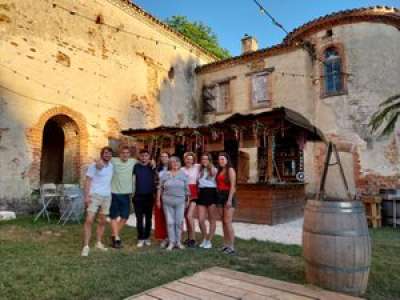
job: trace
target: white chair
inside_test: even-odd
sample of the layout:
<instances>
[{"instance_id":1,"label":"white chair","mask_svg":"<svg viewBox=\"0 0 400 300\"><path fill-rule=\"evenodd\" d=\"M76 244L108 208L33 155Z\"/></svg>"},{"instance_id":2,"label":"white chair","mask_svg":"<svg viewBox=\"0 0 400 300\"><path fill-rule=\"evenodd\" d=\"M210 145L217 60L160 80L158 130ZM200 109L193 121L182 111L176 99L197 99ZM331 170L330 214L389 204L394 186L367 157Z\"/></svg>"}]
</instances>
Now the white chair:
<instances>
[{"instance_id":1,"label":"white chair","mask_svg":"<svg viewBox=\"0 0 400 300\"><path fill-rule=\"evenodd\" d=\"M35 218L34 221L35 223L38 219L38 218L45 214L46 218L47 216L48 222L50 222L50 218L48 210L49 205L55 200L59 199L61 195L60 194L57 189L57 188L56 184L52 183L47 183L40 186L40 200L42 208Z\"/></svg>"},{"instance_id":2,"label":"white chair","mask_svg":"<svg viewBox=\"0 0 400 300\"><path fill-rule=\"evenodd\" d=\"M62 190L62 208L60 207L63 211L61 214L58 224L59 224L63 221L64 226L70 219L74 219L76 221L80 224L80 219L82 215L83 209L83 201L82 192L78 184L64 184Z\"/></svg>"}]
</instances>

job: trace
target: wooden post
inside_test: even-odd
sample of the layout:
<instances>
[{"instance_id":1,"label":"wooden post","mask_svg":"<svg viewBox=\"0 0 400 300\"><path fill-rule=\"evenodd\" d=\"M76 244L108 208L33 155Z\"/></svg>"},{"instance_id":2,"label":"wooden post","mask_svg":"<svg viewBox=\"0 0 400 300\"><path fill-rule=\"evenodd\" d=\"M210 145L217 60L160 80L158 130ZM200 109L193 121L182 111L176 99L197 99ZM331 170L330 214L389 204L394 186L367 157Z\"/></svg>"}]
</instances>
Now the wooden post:
<instances>
[{"instance_id":1,"label":"wooden post","mask_svg":"<svg viewBox=\"0 0 400 300\"><path fill-rule=\"evenodd\" d=\"M267 152L267 177L268 181L273 178L273 167L274 169L273 160L273 135L268 135Z\"/></svg>"}]
</instances>

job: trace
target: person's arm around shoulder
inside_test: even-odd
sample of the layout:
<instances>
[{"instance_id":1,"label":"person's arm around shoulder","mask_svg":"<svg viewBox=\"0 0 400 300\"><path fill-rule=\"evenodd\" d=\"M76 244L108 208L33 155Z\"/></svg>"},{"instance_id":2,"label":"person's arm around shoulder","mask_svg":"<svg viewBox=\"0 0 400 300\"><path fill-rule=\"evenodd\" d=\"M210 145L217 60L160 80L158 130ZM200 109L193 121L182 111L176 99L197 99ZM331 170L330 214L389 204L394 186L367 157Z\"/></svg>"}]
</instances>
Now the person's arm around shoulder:
<instances>
[{"instance_id":1,"label":"person's arm around shoulder","mask_svg":"<svg viewBox=\"0 0 400 300\"><path fill-rule=\"evenodd\" d=\"M100 158L101 159L95 159L94 164L95 168L98 170L102 170L105 166L105 165L104 161Z\"/></svg>"},{"instance_id":2,"label":"person's arm around shoulder","mask_svg":"<svg viewBox=\"0 0 400 300\"><path fill-rule=\"evenodd\" d=\"M228 173L229 178L230 186L229 194L227 203L227 207L232 207L232 200L234 195L236 191L236 173L234 169L232 168L230 168L228 172L229 174Z\"/></svg>"},{"instance_id":3,"label":"person's arm around shoulder","mask_svg":"<svg viewBox=\"0 0 400 300\"><path fill-rule=\"evenodd\" d=\"M218 172L218 169L215 167L213 167L211 176L214 177L216 177Z\"/></svg>"}]
</instances>

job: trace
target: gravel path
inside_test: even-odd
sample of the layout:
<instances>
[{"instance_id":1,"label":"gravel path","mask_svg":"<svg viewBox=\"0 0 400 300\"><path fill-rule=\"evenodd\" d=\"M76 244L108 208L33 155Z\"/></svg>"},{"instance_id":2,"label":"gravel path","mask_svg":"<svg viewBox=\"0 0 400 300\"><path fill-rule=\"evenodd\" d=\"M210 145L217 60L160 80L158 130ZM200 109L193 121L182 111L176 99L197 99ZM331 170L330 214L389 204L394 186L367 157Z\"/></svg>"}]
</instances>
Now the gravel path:
<instances>
[{"instance_id":1,"label":"gravel path","mask_svg":"<svg viewBox=\"0 0 400 300\"><path fill-rule=\"evenodd\" d=\"M303 218L297 220L283 224L273 226L253 224L242 223L234 222L235 235L240 238L247 240L254 239L262 241L270 241L285 244L290 244L301 245L302 241L302 234ZM131 215L128 221L127 226L135 226L136 222L134 215ZM217 222L217 234L222 236L222 227L221 222ZM198 226L196 223L196 228L198 232Z\"/></svg>"}]
</instances>

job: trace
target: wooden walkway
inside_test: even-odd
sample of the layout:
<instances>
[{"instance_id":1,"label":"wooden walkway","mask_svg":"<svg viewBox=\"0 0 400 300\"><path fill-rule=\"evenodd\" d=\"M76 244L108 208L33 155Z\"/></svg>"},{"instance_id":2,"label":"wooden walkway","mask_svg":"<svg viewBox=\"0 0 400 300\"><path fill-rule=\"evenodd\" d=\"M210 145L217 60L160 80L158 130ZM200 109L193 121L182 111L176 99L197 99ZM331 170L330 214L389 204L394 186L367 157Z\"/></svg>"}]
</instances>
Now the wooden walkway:
<instances>
[{"instance_id":1,"label":"wooden walkway","mask_svg":"<svg viewBox=\"0 0 400 300\"><path fill-rule=\"evenodd\" d=\"M306 287L301 285L270 279L265 277L257 276L222 268L215 267L178 280L131 297L126 300L146 300L165 299L188 300L199 299L222 300L230 300L234 299L253 300L269 299L280 300L308 300L312 299L331 300L350 300L361 299L345 295L331 292L312 287Z\"/></svg>"}]
</instances>

